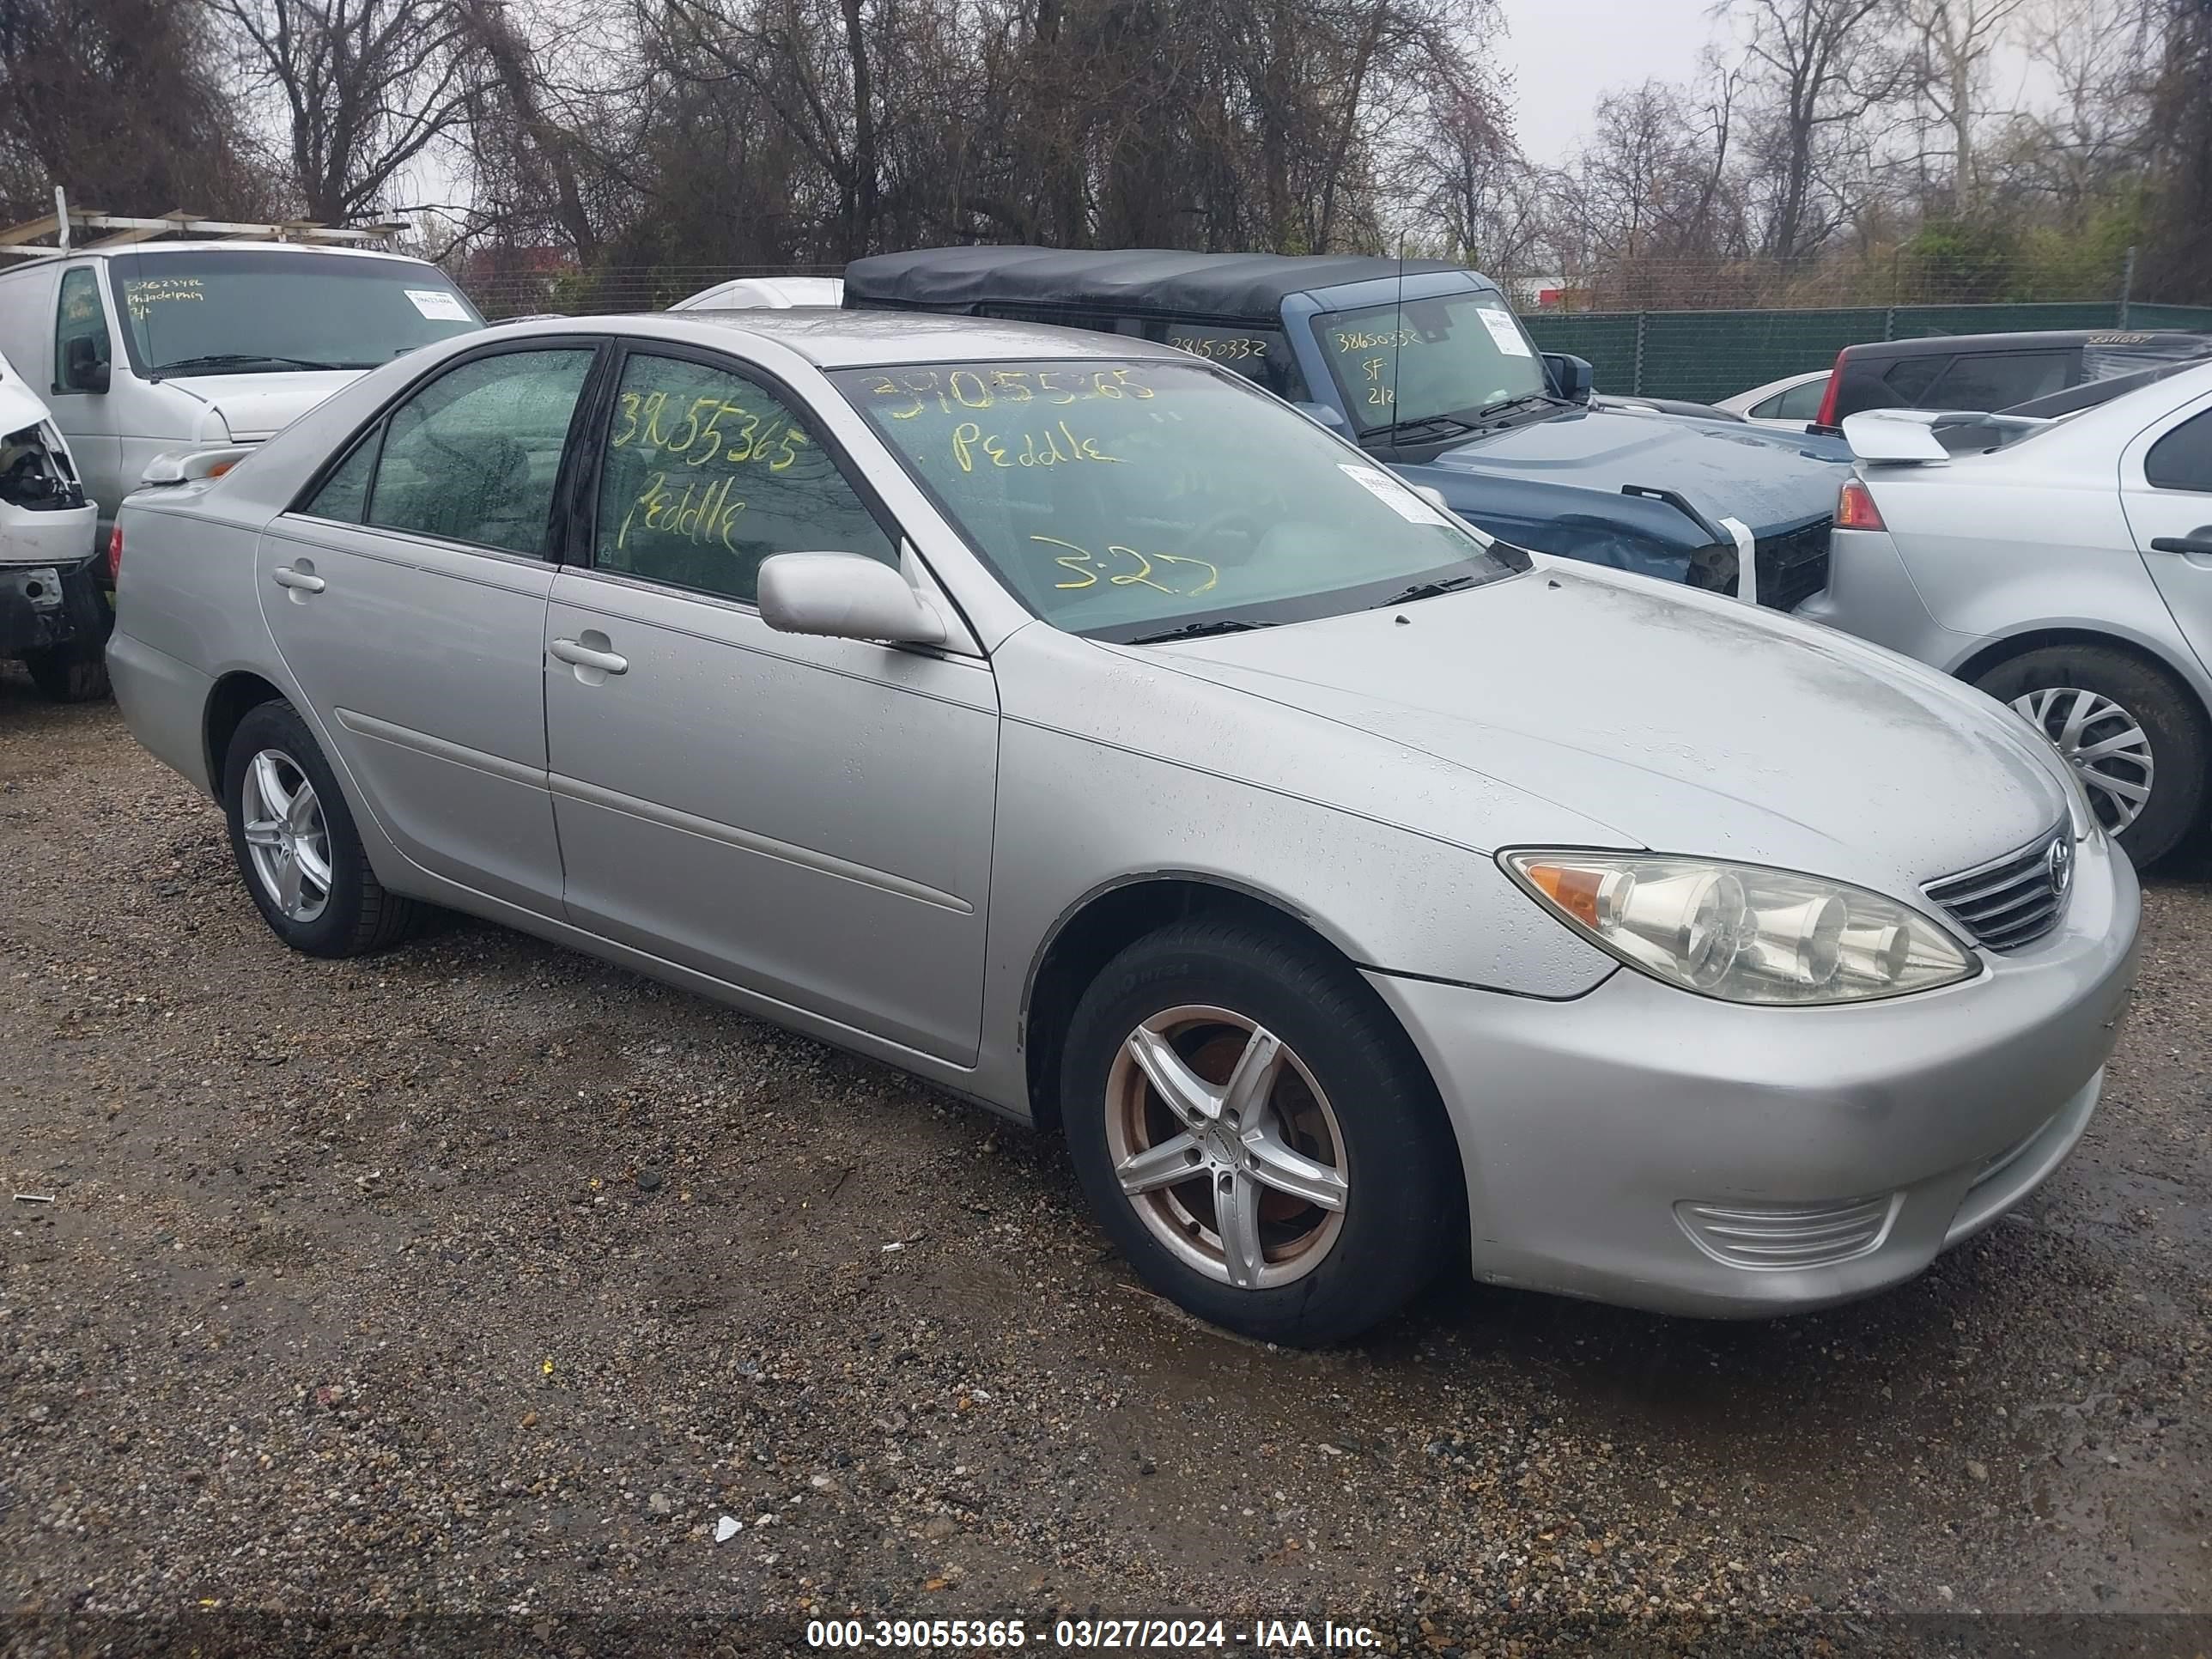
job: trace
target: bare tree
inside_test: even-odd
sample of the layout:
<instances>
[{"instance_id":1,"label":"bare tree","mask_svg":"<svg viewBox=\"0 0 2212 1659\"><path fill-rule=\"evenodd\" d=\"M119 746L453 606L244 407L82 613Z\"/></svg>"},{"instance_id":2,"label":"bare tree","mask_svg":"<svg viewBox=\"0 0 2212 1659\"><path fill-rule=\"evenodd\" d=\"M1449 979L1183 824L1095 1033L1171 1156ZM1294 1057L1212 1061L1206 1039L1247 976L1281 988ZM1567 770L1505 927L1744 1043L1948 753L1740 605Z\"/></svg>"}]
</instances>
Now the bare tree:
<instances>
[{"instance_id":1,"label":"bare tree","mask_svg":"<svg viewBox=\"0 0 2212 1659\"><path fill-rule=\"evenodd\" d=\"M1894 96L1903 77L1903 58L1895 52L1897 0L1723 0L1721 10L1744 25L1745 88L1759 99L1753 143L1767 183L1764 252L1774 259L1796 259L1812 254L1840 221L1844 168L1865 156L1871 145L1861 125L1871 112Z\"/></svg>"},{"instance_id":2,"label":"bare tree","mask_svg":"<svg viewBox=\"0 0 2212 1659\"><path fill-rule=\"evenodd\" d=\"M269 184L244 143L240 112L220 63L185 14L157 0L0 0L0 194L12 216L50 211L53 186L63 185L78 205L149 215L179 208L223 215L248 215L268 208Z\"/></svg>"},{"instance_id":3,"label":"bare tree","mask_svg":"<svg viewBox=\"0 0 2212 1659\"><path fill-rule=\"evenodd\" d=\"M469 19L453 0L203 0L239 39L250 87L278 100L289 182L307 217L340 225L394 209L390 194L401 173L460 123L468 107L474 67Z\"/></svg>"},{"instance_id":4,"label":"bare tree","mask_svg":"<svg viewBox=\"0 0 2212 1659\"><path fill-rule=\"evenodd\" d=\"M1981 104L1992 56L2006 40L2027 0L1911 0L1907 16L1911 30L1912 72L1917 95L1948 131L1950 156L1948 204L1953 213L1963 217L1974 212L1980 200L1977 139L1984 112Z\"/></svg>"}]
</instances>

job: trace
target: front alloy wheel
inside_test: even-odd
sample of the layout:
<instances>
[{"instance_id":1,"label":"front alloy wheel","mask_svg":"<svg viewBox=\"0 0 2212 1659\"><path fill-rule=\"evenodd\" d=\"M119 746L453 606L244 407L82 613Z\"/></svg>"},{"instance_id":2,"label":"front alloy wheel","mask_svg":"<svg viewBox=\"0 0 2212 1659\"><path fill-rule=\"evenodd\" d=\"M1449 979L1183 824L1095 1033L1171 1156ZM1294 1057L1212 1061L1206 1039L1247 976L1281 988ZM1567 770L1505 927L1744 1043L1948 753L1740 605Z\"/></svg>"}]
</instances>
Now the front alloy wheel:
<instances>
[{"instance_id":1,"label":"front alloy wheel","mask_svg":"<svg viewBox=\"0 0 2212 1659\"><path fill-rule=\"evenodd\" d=\"M1258 1340L1309 1346L1340 1341L1391 1316L1430 1282L1465 1238L1464 1181L1451 1128L1426 1067L1380 997L1343 958L1287 922L1195 916L1136 940L1101 969L1073 1011L1062 1051L1060 1107L1072 1158L1094 1213L1137 1275L1152 1290L1204 1320Z\"/></svg>"},{"instance_id":2,"label":"front alloy wheel","mask_svg":"<svg viewBox=\"0 0 2212 1659\"><path fill-rule=\"evenodd\" d=\"M1117 1180L1148 1231L1175 1256L1212 1279L1246 1290L1286 1285L1315 1270L1341 1234L1348 1197L1340 1130L1327 1096L1300 1057L1279 1037L1247 1017L1216 1007L1182 1005L1140 1022L1122 1044L1108 1081L1107 1139Z\"/></svg>"}]
</instances>

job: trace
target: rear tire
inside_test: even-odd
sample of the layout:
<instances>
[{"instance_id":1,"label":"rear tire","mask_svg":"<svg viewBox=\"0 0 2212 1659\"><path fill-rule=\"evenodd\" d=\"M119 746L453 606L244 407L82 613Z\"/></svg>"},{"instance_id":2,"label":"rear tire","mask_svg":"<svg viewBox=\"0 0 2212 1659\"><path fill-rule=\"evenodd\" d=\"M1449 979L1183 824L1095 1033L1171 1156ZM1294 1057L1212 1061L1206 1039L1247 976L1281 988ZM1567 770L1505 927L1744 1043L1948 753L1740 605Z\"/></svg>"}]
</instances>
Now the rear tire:
<instances>
[{"instance_id":1,"label":"rear tire","mask_svg":"<svg viewBox=\"0 0 2212 1659\"><path fill-rule=\"evenodd\" d=\"M244 715L232 738L223 770L223 797L234 856L249 893L273 933L293 949L320 957L347 957L389 948L417 930L429 907L386 891L370 866L346 800L304 720L287 701L258 703Z\"/></svg>"},{"instance_id":2,"label":"rear tire","mask_svg":"<svg viewBox=\"0 0 2212 1659\"><path fill-rule=\"evenodd\" d=\"M1102 1224L1145 1284L1200 1318L1256 1340L1306 1347L1346 1340L1395 1313L1434 1279L1463 1236L1464 1188L1455 1145L1430 1077L1400 1026L1358 975L1311 941L1238 921L1199 920L1175 924L1134 943L1108 963L1077 1004L1065 1047L1060 1108L1077 1174Z\"/></svg>"},{"instance_id":3,"label":"rear tire","mask_svg":"<svg viewBox=\"0 0 2212 1659\"><path fill-rule=\"evenodd\" d=\"M2202 827L2212 744L2204 713L2190 690L2163 669L2118 647L2069 643L2037 647L1999 664L1975 678L1974 684L2028 718L2076 769L2100 818L2138 867L2148 867L2181 848Z\"/></svg>"},{"instance_id":4,"label":"rear tire","mask_svg":"<svg viewBox=\"0 0 2212 1659\"><path fill-rule=\"evenodd\" d=\"M103 654L96 650L88 654L79 647L62 646L44 648L27 654L23 660L35 689L50 702L70 703L98 700L110 695L110 684Z\"/></svg>"}]
</instances>

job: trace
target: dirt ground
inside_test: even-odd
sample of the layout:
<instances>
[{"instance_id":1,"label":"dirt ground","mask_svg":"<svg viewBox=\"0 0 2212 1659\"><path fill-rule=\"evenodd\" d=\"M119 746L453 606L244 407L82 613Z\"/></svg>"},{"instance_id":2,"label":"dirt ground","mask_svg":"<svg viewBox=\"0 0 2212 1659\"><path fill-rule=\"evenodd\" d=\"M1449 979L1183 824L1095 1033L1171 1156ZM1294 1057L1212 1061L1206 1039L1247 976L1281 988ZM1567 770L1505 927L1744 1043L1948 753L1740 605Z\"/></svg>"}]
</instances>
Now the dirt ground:
<instances>
[{"instance_id":1,"label":"dirt ground","mask_svg":"<svg viewBox=\"0 0 2212 1659\"><path fill-rule=\"evenodd\" d=\"M234 879L216 811L134 747L111 706L50 708L10 678L0 698L0 1617L10 1650L78 1653L211 1631L204 1652L293 1638L544 1651L803 1650L807 1618L1024 1618L1039 1648L1060 1620L1199 1613L1249 1641L1264 1619L1332 1619L1417 1651L1855 1650L1887 1643L2012 1644L2005 1651L2207 1651L2211 1605L2212 1163L2207 1156L2212 885L2203 871L2151 883L2140 998L2086 1143L2025 1208L1910 1285L1850 1308L1770 1324L1696 1323L1455 1284L1363 1346L1323 1355L1269 1351L1200 1328L1140 1290L1085 1216L1060 1147L880 1068L520 935L463 921L386 957L328 964L280 949Z\"/></svg>"}]
</instances>

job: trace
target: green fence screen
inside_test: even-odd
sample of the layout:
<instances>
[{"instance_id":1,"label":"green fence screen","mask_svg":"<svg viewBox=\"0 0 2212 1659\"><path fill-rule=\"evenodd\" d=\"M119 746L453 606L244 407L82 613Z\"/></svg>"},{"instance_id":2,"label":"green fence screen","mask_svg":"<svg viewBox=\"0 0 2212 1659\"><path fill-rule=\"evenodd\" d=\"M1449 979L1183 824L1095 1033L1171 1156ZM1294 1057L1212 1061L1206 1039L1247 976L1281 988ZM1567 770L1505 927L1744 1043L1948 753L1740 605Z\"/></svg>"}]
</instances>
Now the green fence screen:
<instances>
[{"instance_id":1,"label":"green fence screen","mask_svg":"<svg viewBox=\"0 0 2212 1659\"><path fill-rule=\"evenodd\" d=\"M2128 328L2212 331L2212 307L2095 301L2092 302L1906 306L1809 309L1558 313L1525 312L1522 319L1542 350L1581 356L1594 364L1596 387L1601 392L1716 401L1787 375L1827 368L1842 348L1863 342L1931 336L2050 329Z\"/></svg>"}]
</instances>

